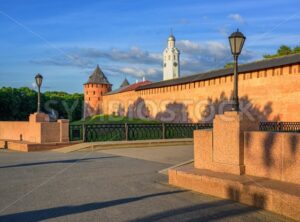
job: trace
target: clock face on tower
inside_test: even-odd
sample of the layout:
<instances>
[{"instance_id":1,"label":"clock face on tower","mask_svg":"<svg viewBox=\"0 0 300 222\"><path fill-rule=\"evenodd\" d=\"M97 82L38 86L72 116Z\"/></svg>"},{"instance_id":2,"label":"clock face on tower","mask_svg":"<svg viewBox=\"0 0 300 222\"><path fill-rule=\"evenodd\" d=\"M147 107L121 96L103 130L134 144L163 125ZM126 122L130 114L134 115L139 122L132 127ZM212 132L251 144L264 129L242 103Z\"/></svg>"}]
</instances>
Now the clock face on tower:
<instances>
[{"instance_id":1,"label":"clock face on tower","mask_svg":"<svg viewBox=\"0 0 300 222\"><path fill-rule=\"evenodd\" d=\"M176 68L178 64L175 62L173 64Z\"/></svg>"}]
</instances>

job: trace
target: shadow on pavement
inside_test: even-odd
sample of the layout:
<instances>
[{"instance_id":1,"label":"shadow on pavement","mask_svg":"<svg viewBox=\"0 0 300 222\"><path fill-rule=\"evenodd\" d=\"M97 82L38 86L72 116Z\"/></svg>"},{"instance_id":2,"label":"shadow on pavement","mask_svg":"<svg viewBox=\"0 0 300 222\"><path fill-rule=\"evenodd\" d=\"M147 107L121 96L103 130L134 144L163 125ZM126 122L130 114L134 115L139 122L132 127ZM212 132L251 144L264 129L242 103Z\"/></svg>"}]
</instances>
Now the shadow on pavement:
<instances>
[{"instance_id":1,"label":"shadow on pavement","mask_svg":"<svg viewBox=\"0 0 300 222\"><path fill-rule=\"evenodd\" d=\"M89 158L85 158L79 159L81 158L75 159L59 160L51 161L39 162L29 163L19 164L4 166L0 166L0 169L9 168L24 167L40 165L55 164L60 163L64 163L68 164L69 163L82 162L92 160L104 159L113 158L117 158L120 156L107 156L105 157L101 157Z\"/></svg>"},{"instance_id":2,"label":"shadow on pavement","mask_svg":"<svg viewBox=\"0 0 300 222\"><path fill-rule=\"evenodd\" d=\"M132 221L130 222L143 222L166 221L178 221L193 222L206 221L204 222L211 221L216 221L224 219L230 217L235 217L236 216L253 212L260 210L253 207L236 205L231 201L223 200L218 201L200 204L182 208L175 209L151 215L146 216ZM229 218L228 221L232 220Z\"/></svg>"},{"instance_id":3,"label":"shadow on pavement","mask_svg":"<svg viewBox=\"0 0 300 222\"><path fill-rule=\"evenodd\" d=\"M186 221L190 222L197 221L215 221L225 219L231 220L230 216L233 218L237 216L259 211L259 209L252 207L237 205L233 202L228 200L219 200L221 201L208 202L186 207L174 209L147 216L132 220L132 222L142 222L149 221L147 222L162 221ZM38 210L17 213L0 216L0 222L13 221L24 221L37 222L69 215L82 213L97 210L143 200L149 198L168 195L185 192L185 190L181 190L179 191L175 191L158 193L146 195L138 197L133 197L103 202L98 202L85 204L74 206L64 206Z\"/></svg>"},{"instance_id":4,"label":"shadow on pavement","mask_svg":"<svg viewBox=\"0 0 300 222\"><path fill-rule=\"evenodd\" d=\"M125 204L149 198L160 196L168 195L185 192L187 192L183 190L175 191L158 193L146 195L138 197L133 197L115 200L104 202L97 202L74 206L65 206L46 209L23 212L5 215L0 216L0 222L11 221L25 221L36 222L59 217L73 214L77 214L90 211L97 210L109 207Z\"/></svg>"}]
</instances>

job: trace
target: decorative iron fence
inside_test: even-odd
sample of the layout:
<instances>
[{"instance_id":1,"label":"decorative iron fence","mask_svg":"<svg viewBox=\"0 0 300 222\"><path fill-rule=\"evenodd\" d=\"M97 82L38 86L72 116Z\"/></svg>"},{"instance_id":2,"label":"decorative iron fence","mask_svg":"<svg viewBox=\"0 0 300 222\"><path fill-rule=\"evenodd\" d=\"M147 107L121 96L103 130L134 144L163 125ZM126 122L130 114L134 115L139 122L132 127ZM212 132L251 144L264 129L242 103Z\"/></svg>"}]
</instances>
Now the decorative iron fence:
<instances>
[{"instance_id":1,"label":"decorative iron fence","mask_svg":"<svg viewBox=\"0 0 300 222\"><path fill-rule=\"evenodd\" d=\"M123 124L88 124L90 125L85 125L85 141L89 142L102 141L113 141L124 140L125 138L125 125Z\"/></svg>"},{"instance_id":2,"label":"decorative iron fence","mask_svg":"<svg viewBox=\"0 0 300 222\"><path fill-rule=\"evenodd\" d=\"M201 123L197 124L189 123L165 123L165 138L169 139L174 138L193 138L193 131L199 129L209 129L213 127L212 123Z\"/></svg>"},{"instance_id":3,"label":"decorative iron fence","mask_svg":"<svg viewBox=\"0 0 300 222\"><path fill-rule=\"evenodd\" d=\"M210 129L213 127L212 123L160 123L138 124L96 124L74 125L70 125L70 141L83 140L87 142L102 141L110 141L133 140L140 140L161 139L184 138L193 138L193 131L197 129Z\"/></svg>"},{"instance_id":4,"label":"decorative iron fence","mask_svg":"<svg viewBox=\"0 0 300 222\"><path fill-rule=\"evenodd\" d=\"M69 130L69 135L70 141L78 141L83 140L83 125L71 125L70 123Z\"/></svg>"},{"instance_id":5,"label":"decorative iron fence","mask_svg":"<svg viewBox=\"0 0 300 222\"><path fill-rule=\"evenodd\" d=\"M260 131L264 131L281 132L295 132L300 133L300 122L261 122L260 125Z\"/></svg>"},{"instance_id":6,"label":"decorative iron fence","mask_svg":"<svg viewBox=\"0 0 300 222\"><path fill-rule=\"evenodd\" d=\"M128 130L128 135L127 139L130 140L136 140L155 139L163 139L163 124L158 124L160 123L156 124L127 124Z\"/></svg>"}]
</instances>

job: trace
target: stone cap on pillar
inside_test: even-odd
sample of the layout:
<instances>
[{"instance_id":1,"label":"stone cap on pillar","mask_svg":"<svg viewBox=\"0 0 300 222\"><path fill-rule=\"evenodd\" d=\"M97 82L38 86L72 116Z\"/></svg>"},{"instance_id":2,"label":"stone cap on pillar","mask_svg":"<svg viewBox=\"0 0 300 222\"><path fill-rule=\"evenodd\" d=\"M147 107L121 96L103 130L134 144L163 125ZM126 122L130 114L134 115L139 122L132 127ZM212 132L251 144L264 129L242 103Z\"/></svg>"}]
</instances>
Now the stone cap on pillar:
<instances>
[{"instance_id":1,"label":"stone cap on pillar","mask_svg":"<svg viewBox=\"0 0 300 222\"><path fill-rule=\"evenodd\" d=\"M60 123L68 123L71 122L67 119L58 119L57 122Z\"/></svg>"},{"instance_id":2,"label":"stone cap on pillar","mask_svg":"<svg viewBox=\"0 0 300 222\"><path fill-rule=\"evenodd\" d=\"M50 122L50 118L48 114L40 112L41 113L34 113L29 116L29 122Z\"/></svg>"},{"instance_id":3,"label":"stone cap on pillar","mask_svg":"<svg viewBox=\"0 0 300 222\"><path fill-rule=\"evenodd\" d=\"M214 122L216 121L229 122L234 122L239 123L241 131L247 131L252 130L250 131L255 131L259 130L259 120L257 116L249 113L245 113L238 111L227 111L222 114L215 115Z\"/></svg>"}]
</instances>

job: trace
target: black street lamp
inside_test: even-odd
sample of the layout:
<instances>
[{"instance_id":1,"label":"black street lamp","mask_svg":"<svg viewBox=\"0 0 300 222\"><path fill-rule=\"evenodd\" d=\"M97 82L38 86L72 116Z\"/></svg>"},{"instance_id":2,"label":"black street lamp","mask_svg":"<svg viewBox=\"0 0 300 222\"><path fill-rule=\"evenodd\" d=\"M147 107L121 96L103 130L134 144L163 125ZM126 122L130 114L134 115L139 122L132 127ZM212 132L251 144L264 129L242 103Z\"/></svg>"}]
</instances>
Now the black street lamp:
<instances>
[{"instance_id":1,"label":"black street lamp","mask_svg":"<svg viewBox=\"0 0 300 222\"><path fill-rule=\"evenodd\" d=\"M241 52L246 39L246 38L237 28L237 31L233 33L229 36L229 41L231 49L232 54L234 58L234 87L233 102L233 106L232 110L235 111L239 111L239 107L238 88L238 56L239 56Z\"/></svg>"},{"instance_id":2,"label":"black street lamp","mask_svg":"<svg viewBox=\"0 0 300 222\"><path fill-rule=\"evenodd\" d=\"M43 78L44 77L40 74L37 74L35 77L37 88L38 86L38 100L37 113L40 113L41 97L40 99L41 96L40 95L40 89L42 84Z\"/></svg>"}]
</instances>

